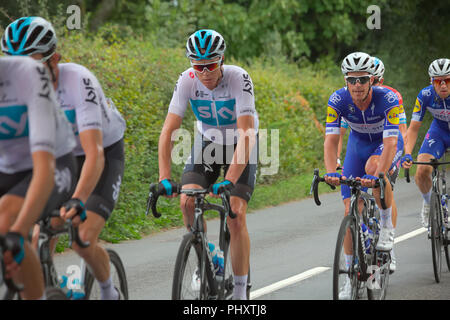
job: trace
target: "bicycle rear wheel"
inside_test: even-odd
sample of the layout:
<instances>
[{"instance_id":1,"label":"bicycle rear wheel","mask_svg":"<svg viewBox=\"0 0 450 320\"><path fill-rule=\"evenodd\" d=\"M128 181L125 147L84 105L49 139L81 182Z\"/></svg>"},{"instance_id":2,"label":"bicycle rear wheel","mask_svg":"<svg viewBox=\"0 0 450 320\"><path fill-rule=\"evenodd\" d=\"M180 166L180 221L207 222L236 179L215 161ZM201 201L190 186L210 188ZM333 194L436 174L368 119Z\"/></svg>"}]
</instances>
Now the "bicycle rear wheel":
<instances>
[{"instance_id":1,"label":"bicycle rear wheel","mask_svg":"<svg viewBox=\"0 0 450 320\"><path fill-rule=\"evenodd\" d=\"M360 270L358 259L358 238L357 234L356 221L354 217L349 215L344 218L341 224L337 239L335 253L333 268L333 300L356 300L358 297L358 290L360 286L358 278L358 274ZM349 252L344 252L346 247Z\"/></svg>"},{"instance_id":2,"label":"bicycle rear wheel","mask_svg":"<svg viewBox=\"0 0 450 320\"><path fill-rule=\"evenodd\" d=\"M441 203L437 193L433 192L431 196L430 205L430 215L429 217L430 221L429 225L430 225L432 253L433 267L434 274L436 283L439 283L440 281L442 265L442 261L441 257L442 253L442 230L441 207Z\"/></svg>"},{"instance_id":3,"label":"bicycle rear wheel","mask_svg":"<svg viewBox=\"0 0 450 320\"><path fill-rule=\"evenodd\" d=\"M109 256L110 262L110 275L113 282L114 287L120 291L120 300L129 300L128 289L128 285L126 277L125 269L119 255L115 251L111 249L106 249ZM101 290L99 285L92 273L86 265L85 270L85 299L92 300L101 300Z\"/></svg>"},{"instance_id":4,"label":"bicycle rear wheel","mask_svg":"<svg viewBox=\"0 0 450 320\"><path fill-rule=\"evenodd\" d=\"M206 273L206 257L202 242L198 240L194 234L189 233L184 236L180 245L176 260L172 288L172 300L206 300L208 297L209 288Z\"/></svg>"},{"instance_id":5,"label":"bicycle rear wheel","mask_svg":"<svg viewBox=\"0 0 450 320\"><path fill-rule=\"evenodd\" d=\"M443 238L444 244L444 250L446 261L447 267L450 272L450 261L449 244L449 228L448 230L445 226L444 228L444 235L443 233L444 240Z\"/></svg>"}]
</instances>

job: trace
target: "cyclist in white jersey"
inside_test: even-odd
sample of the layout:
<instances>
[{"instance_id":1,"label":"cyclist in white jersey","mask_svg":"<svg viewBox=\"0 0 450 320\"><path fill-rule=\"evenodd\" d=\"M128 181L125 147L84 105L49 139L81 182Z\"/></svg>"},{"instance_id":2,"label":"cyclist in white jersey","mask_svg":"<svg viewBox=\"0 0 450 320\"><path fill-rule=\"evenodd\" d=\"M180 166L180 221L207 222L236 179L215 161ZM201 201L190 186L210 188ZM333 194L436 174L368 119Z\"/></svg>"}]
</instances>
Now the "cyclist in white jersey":
<instances>
[{"instance_id":1,"label":"cyclist in white jersey","mask_svg":"<svg viewBox=\"0 0 450 320\"><path fill-rule=\"evenodd\" d=\"M256 144L258 124L258 117L256 113L252 80L245 70L236 66L223 64L226 46L223 37L214 30L199 30L190 36L186 44L187 56L193 66L182 73L176 85L159 141L159 162L160 182L164 187L168 196L172 195L171 166L171 136L180 126L189 102L197 119L197 127L198 131L191 154L187 161L182 178L183 188L207 188L212 186L213 194L217 195L219 188L231 189L231 207L238 217L228 220L231 237L231 257L235 283L233 299L246 299L246 286L249 267L250 242L246 225L246 210L256 181L256 159L257 149ZM181 194L180 204L183 214L185 226L189 229L193 221L194 199ZM225 180L215 184L223 165L225 172Z\"/></svg>"},{"instance_id":2,"label":"cyclist in white jersey","mask_svg":"<svg viewBox=\"0 0 450 320\"><path fill-rule=\"evenodd\" d=\"M4 254L4 261L6 266L7 276L24 285L22 299L45 299L43 275L38 256L28 241L29 232L37 221L69 199L74 186L76 171L76 164L72 151L75 145L75 140L69 124L58 106L55 93L52 87L49 73L41 63L25 57L1 57L0 62L0 234L6 234L9 250Z\"/></svg>"},{"instance_id":3,"label":"cyclist in white jersey","mask_svg":"<svg viewBox=\"0 0 450 320\"><path fill-rule=\"evenodd\" d=\"M44 19L39 17L24 17L13 22L6 28L2 45L2 50L8 54L30 55L36 59L45 58L46 64L53 77L53 84L56 90L61 107L71 124L76 137L76 146L74 150L80 172L77 184L71 200L61 210L61 216L65 219L73 217L77 212L86 212L86 219L79 227L80 236L83 241L90 241L90 247L82 249L75 244L72 246L91 268L95 277L100 283L102 299L119 299L118 290L113 287L111 278L109 256L105 249L98 244L98 237L113 209L118 197L124 169L124 148L123 137L126 126L125 122L111 100L106 99L100 84L97 79L86 67L73 63L66 63L58 64L62 56L56 51L57 39L52 25ZM80 222L78 218L74 218L75 226ZM68 212L65 207L71 208Z\"/></svg>"}]
</instances>

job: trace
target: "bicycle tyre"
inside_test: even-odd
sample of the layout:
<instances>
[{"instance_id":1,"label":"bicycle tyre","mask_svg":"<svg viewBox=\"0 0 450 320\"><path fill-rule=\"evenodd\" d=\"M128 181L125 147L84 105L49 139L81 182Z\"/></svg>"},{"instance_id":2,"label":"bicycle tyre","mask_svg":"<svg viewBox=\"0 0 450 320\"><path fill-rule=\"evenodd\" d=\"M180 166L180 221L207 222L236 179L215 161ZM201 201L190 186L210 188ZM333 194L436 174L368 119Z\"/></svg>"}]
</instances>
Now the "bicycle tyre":
<instances>
[{"instance_id":1,"label":"bicycle tyre","mask_svg":"<svg viewBox=\"0 0 450 320\"><path fill-rule=\"evenodd\" d=\"M449 228L448 230L445 226L444 231L444 250L446 261L447 267L450 272L450 260L449 243Z\"/></svg>"},{"instance_id":2,"label":"bicycle tyre","mask_svg":"<svg viewBox=\"0 0 450 320\"><path fill-rule=\"evenodd\" d=\"M45 290L46 299L49 300L69 300L66 295L61 289L54 287L47 287Z\"/></svg>"},{"instance_id":3,"label":"bicycle tyre","mask_svg":"<svg viewBox=\"0 0 450 320\"><path fill-rule=\"evenodd\" d=\"M343 274L348 274L351 282L351 289L350 300L356 300L358 296L358 290L359 284L358 275L358 271L355 267L358 254L358 247L356 221L354 217L348 214L343 220L340 227L337 238L335 252L333 267L333 300L339 300L340 282L340 278L345 281L345 277L339 277ZM352 265L348 271L345 270L345 259L343 266L341 259L344 252L344 240L347 233L349 229L351 236L352 248L353 252Z\"/></svg>"},{"instance_id":4,"label":"bicycle tyre","mask_svg":"<svg viewBox=\"0 0 450 320\"><path fill-rule=\"evenodd\" d=\"M440 217L440 199L438 199L438 194L432 192L430 203L430 212L429 221L431 236L432 255L433 265L433 269L435 280L438 284L440 282L442 262L441 256L442 252L442 225Z\"/></svg>"},{"instance_id":5,"label":"bicycle tyre","mask_svg":"<svg viewBox=\"0 0 450 320\"><path fill-rule=\"evenodd\" d=\"M118 283L119 287L115 286L120 292L120 300L129 300L128 286L125 269L118 253L111 249L106 249L110 259L110 263L114 268L118 278ZM85 300L97 300L101 297L97 297L94 293L93 286L94 286L95 278L87 266L85 266Z\"/></svg>"},{"instance_id":6,"label":"bicycle tyre","mask_svg":"<svg viewBox=\"0 0 450 320\"><path fill-rule=\"evenodd\" d=\"M206 300L208 296L208 288L205 269L206 265L205 264L206 258L204 254L205 251L201 242L191 233L187 233L183 238L178 251L174 271L172 287L172 300L188 300L192 299L199 300ZM200 282L198 291L193 277L195 272L198 272L199 282ZM183 285L183 281L187 275L188 285ZM192 293L187 291L188 287L192 289ZM189 255L192 251L193 255Z\"/></svg>"}]
</instances>

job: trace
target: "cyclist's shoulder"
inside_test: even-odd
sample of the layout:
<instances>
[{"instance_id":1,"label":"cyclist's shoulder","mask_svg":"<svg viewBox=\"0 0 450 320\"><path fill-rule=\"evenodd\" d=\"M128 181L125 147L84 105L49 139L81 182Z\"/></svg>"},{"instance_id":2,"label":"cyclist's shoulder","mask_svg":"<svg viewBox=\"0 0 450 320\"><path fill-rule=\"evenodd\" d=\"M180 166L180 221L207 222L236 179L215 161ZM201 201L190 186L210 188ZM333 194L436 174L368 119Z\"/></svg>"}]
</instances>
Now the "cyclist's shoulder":
<instances>
[{"instance_id":1,"label":"cyclist's shoulder","mask_svg":"<svg viewBox=\"0 0 450 320\"><path fill-rule=\"evenodd\" d=\"M400 99L402 99L402 96L398 90L392 87L385 85L382 86L390 90L395 93L398 97Z\"/></svg>"},{"instance_id":2,"label":"cyclist's shoulder","mask_svg":"<svg viewBox=\"0 0 450 320\"><path fill-rule=\"evenodd\" d=\"M396 93L389 89L385 87L380 86L376 86L374 87L373 88L373 100L376 105L380 104L384 106L385 109L390 108L394 106L399 105L399 99Z\"/></svg>"},{"instance_id":3,"label":"cyclist's shoulder","mask_svg":"<svg viewBox=\"0 0 450 320\"><path fill-rule=\"evenodd\" d=\"M419 91L419 93L417 97L418 98L423 101L428 99L432 99L433 96L434 98L435 93L434 89L432 85L428 85L430 86L425 87Z\"/></svg>"},{"instance_id":4,"label":"cyclist's shoulder","mask_svg":"<svg viewBox=\"0 0 450 320\"><path fill-rule=\"evenodd\" d=\"M93 72L86 67L76 63L70 62L68 63L62 63L58 64L58 66L62 79L83 79L90 78L94 79L98 81L96 77Z\"/></svg>"},{"instance_id":5,"label":"cyclist's shoulder","mask_svg":"<svg viewBox=\"0 0 450 320\"><path fill-rule=\"evenodd\" d=\"M2 77L5 78L13 79L23 75L26 75L28 79L30 76L30 72L35 72L36 68L40 72L45 73L44 69L44 65L40 62L35 60L30 57L26 56L7 56L5 57L0 57L0 69Z\"/></svg>"},{"instance_id":6,"label":"cyclist's shoulder","mask_svg":"<svg viewBox=\"0 0 450 320\"><path fill-rule=\"evenodd\" d=\"M328 101L328 105L333 107L338 108L342 105L345 105L349 103L353 103L350 95L347 89L347 87L342 87L331 94Z\"/></svg>"}]
</instances>

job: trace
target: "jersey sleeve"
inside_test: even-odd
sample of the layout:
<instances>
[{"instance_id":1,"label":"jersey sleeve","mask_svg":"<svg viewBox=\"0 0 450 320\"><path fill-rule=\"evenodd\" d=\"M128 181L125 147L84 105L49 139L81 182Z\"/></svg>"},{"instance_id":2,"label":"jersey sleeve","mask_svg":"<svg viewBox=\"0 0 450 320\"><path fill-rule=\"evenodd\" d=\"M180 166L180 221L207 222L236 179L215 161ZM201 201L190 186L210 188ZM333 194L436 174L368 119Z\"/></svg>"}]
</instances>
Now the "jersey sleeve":
<instances>
[{"instance_id":1,"label":"jersey sleeve","mask_svg":"<svg viewBox=\"0 0 450 320\"><path fill-rule=\"evenodd\" d=\"M33 153L37 151L43 151L48 152L54 155L56 151L57 108L59 108L54 89L48 72L45 66L40 63L34 61L27 66L27 72L22 75L20 80L23 85L23 95L26 101L28 116L30 151Z\"/></svg>"},{"instance_id":2,"label":"jersey sleeve","mask_svg":"<svg viewBox=\"0 0 450 320\"><path fill-rule=\"evenodd\" d=\"M254 117L256 114L254 92L254 88L252 80L248 73L243 69L239 68L238 71L234 75L233 81L230 82L232 95L236 100L236 118L243 116L249 115Z\"/></svg>"},{"instance_id":3,"label":"jersey sleeve","mask_svg":"<svg viewBox=\"0 0 450 320\"><path fill-rule=\"evenodd\" d=\"M326 120L326 135L331 134L339 135L340 133L341 121L341 113L339 109L339 102L343 100L342 99L337 92L334 92L330 97L328 102Z\"/></svg>"},{"instance_id":4,"label":"jersey sleeve","mask_svg":"<svg viewBox=\"0 0 450 320\"><path fill-rule=\"evenodd\" d=\"M191 88L195 75L194 71L189 69L180 75L178 80L175 85L173 94L169 106L168 112L173 113L183 118L189 101L189 92Z\"/></svg>"},{"instance_id":5,"label":"jersey sleeve","mask_svg":"<svg viewBox=\"0 0 450 320\"><path fill-rule=\"evenodd\" d=\"M88 130L102 130L102 118L100 100L100 84L94 75L86 69L81 73L77 74L72 77L72 81L76 81L78 83L67 86L79 90L79 94L72 95L78 100L74 101L76 116L76 121L79 133Z\"/></svg>"},{"instance_id":6,"label":"jersey sleeve","mask_svg":"<svg viewBox=\"0 0 450 320\"><path fill-rule=\"evenodd\" d=\"M341 123L340 127L343 128L348 129L349 127L348 123L344 120L346 119L341 118Z\"/></svg>"},{"instance_id":7,"label":"jersey sleeve","mask_svg":"<svg viewBox=\"0 0 450 320\"><path fill-rule=\"evenodd\" d=\"M426 108L424 106L424 102L423 89L418 95L416 99L415 104L412 115L411 120L417 121L421 122L423 119L425 115Z\"/></svg>"},{"instance_id":8,"label":"jersey sleeve","mask_svg":"<svg viewBox=\"0 0 450 320\"><path fill-rule=\"evenodd\" d=\"M399 124L405 124L407 123L407 119L403 103L403 99L401 94L397 91L395 91L396 94L398 98L399 102Z\"/></svg>"},{"instance_id":9,"label":"jersey sleeve","mask_svg":"<svg viewBox=\"0 0 450 320\"><path fill-rule=\"evenodd\" d=\"M397 95L393 92L387 89L388 93L384 95L384 104L386 105L385 114L385 119L383 131L383 138L398 136L399 132L400 115L399 101Z\"/></svg>"}]
</instances>

